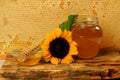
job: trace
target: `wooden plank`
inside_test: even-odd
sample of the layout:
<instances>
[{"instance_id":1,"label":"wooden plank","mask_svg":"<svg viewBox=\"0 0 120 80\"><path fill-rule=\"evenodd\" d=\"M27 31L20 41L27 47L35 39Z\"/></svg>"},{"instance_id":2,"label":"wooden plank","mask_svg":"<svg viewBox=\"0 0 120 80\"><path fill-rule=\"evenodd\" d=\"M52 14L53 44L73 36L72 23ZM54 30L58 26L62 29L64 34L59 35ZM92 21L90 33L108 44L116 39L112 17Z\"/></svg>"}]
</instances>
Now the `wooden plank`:
<instances>
[{"instance_id":1,"label":"wooden plank","mask_svg":"<svg viewBox=\"0 0 120 80\"><path fill-rule=\"evenodd\" d=\"M71 80L88 79L111 79L120 78L120 55L119 51L113 48L109 48L107 49L103 49L98 56L92 59L85 60L83 59L76 59L74 63L70 64L64 64L54 65L50 63L45 63L41 62L37 65L33 66L24 66L18 65L18 64L15 59L11 57L7 58L6 62L0 73L0 79L3 80L55 80L53 79L62 80Z\"/></svg>"}]
</instances>

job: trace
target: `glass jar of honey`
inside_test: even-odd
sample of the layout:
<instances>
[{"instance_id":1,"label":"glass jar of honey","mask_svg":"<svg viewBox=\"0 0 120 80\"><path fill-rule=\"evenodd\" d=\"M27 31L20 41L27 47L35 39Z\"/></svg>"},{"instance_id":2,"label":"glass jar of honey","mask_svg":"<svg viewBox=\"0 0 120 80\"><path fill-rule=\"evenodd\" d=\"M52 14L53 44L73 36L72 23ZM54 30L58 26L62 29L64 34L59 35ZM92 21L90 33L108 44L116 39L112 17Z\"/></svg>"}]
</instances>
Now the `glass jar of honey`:
<instances>
[{"instance_id":1,"label":"glass jar of honey","mask_svg":"<svg viewBox=\"0 0 120 80\"><path fill-rule=\"evenodd\" d=\"M75 22L72 26L71 30L72 32L72 36L73 40L77 42L77 47L79 54L78 52L78 57L81 58L87 59L95 57L97 55L100 48L102 36L102 30L98 24L98 18L94 16L78 16L76 20L75 21Z\"/></svg>"}]
</instances>

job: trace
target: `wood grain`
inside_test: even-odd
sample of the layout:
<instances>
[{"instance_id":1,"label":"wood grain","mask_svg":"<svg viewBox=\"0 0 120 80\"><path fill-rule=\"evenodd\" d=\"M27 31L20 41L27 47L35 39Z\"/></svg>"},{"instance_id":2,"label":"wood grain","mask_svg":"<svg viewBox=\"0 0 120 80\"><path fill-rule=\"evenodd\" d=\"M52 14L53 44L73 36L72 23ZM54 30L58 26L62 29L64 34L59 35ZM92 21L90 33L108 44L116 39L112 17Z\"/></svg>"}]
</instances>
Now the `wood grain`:
<instances>
[{"instance_id":1,"label":"wood grain","mask_svg":"<svg viewBox=\"0 0 120 80\"><path fill-rule=\"evenodd\" d=\"M14 58L10 57L8 57L5 64L0 72L0 79L3 80L81 80L79 79L85 80L83 79L94 80L92 79L98 80L111 79L120 78L120 55L119 51L113 48L108 48L106 49L102 49L97 57L96 57L92 59L85 60L81 59L76 59L74 63L70 64L63 64L55 65L48 63L41 62L37 65L33 66L22 66L17 63Z\"/></svg>"}]
</instances>

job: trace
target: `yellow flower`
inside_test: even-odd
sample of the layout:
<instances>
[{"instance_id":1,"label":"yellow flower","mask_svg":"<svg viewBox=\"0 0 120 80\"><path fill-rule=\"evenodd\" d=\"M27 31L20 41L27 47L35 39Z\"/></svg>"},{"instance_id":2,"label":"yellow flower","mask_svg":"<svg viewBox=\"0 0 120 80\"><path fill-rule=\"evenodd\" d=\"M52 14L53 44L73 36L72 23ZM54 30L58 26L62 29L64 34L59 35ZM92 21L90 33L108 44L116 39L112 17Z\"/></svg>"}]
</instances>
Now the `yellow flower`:
<instances>
[{"instance_id":1,"label":"yellow flower","mask_svg":"<svg viewBox=\"0 0 120 80\"><path fill-rule=\"evenodd\" d=\"M66 31L65 29L63 33L60 28L58 28L52 31L52 32L47 34L45 38L45 40L42 44L41 47L43 51L43 58L46 59L44 60L48 62L49 61L54 64L62 63L66 63L68 64L72 62L73 60L72 55L77 55L78 51L77 52L76 42L72 40L72 35L71 31Z\"/></svg>"}]
</instances>

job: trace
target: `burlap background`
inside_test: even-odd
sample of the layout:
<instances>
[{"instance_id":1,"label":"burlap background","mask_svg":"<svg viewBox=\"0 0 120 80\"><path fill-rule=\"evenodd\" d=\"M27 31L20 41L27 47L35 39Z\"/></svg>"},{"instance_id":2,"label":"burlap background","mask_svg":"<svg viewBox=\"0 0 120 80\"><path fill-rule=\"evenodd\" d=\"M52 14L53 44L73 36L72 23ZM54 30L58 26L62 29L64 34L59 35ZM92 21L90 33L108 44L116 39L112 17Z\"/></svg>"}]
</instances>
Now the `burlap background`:
<instances>
[{"instance_id":1,"label":"burlap background","mask_svg":"<svg viewBox=\"0 0 120 80\"><path fill-rule=\"evenodd\" d=\"M34 47L40 43L44 38L45 34L53 29L53 28L58 27L59 24L67 19L67 16L71 14L88 15L96 15L99 19L100 26L102 27L104 36L103 35L102 47L108 47L115 46L120 47L120 35L119 37L120 31L120 0L0 0L0 51L7 50L5 51L10 51L16 48L32 49Z\"/></svg>"}]
</instances>

